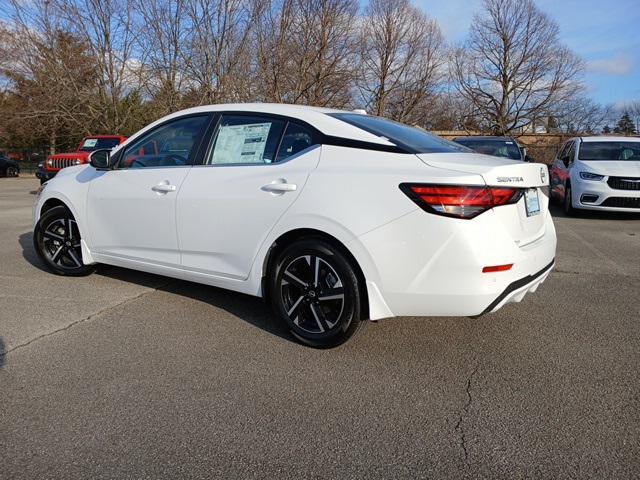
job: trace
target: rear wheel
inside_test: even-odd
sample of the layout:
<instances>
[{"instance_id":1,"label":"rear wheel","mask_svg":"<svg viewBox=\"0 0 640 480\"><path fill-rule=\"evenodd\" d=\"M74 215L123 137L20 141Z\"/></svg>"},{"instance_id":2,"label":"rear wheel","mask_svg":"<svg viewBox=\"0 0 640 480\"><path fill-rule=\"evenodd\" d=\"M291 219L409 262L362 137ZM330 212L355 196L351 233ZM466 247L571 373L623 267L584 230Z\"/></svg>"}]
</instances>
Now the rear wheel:
<instances>
[{"instance_id":1,"label":"rear wheel","mask_svg":"<svg viewBox=\"0 0 640 480\"><path fill-rule=\"evenodd\" d=\"M34 246L39 256L49 269L56 274L70 276L83 276L92 273L96 268L92 265L85 265L82 260L81 239L77 223L68 209L63 206L59 206L46 211L39 220L34 230Z\"/></svg>"},{"instance_id":2,"label":"rear wheel","mask_svg":"<svg viewBox=\"0 0 640 480\"><path fill-rule=\"evenodd\" d=\"M16 168L15 167L9 166L6 170L6 176L9 177L16 177L18 176L18 172Z\"/></svg>"},{"instance_id":3,"label":"rear wheel","mask_svg":"<svg viewBox=\"0 0 640 480\"><path fill-rule=\"evenodd\" d=\"M366 323L361 317L361 288L354 268L346 257L335 247L320 239L305 239L286 247L277 257L269 273L269 288L272 306L276 314L287 326L293 336L303 343L318 348L328 348L338 346L353 337Z\"/></svg>"}]
</instances>

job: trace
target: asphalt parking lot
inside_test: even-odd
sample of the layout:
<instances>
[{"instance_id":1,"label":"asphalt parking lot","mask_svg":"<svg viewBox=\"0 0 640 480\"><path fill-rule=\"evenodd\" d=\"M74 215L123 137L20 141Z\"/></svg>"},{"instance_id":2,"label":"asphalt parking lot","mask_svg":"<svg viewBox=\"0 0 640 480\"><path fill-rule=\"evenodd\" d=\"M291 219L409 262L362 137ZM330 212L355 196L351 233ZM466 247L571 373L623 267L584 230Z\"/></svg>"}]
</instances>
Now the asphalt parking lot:
<instances>
[{"instance_id":1,"label":"asphalt parking lot","mask_svg":"<svg viewBox=\"0 0 640 480\"><path fill-rule=\"evenodd\" d=\"M335 350L317 351L296 344L275 324L259 299L194 284L105 266L89 278L63 278L44 272L31 245L31 209L36 179L0 179L0 185L0 408L0 478L506 478L639 478L640 468L640 216L598 215L569 219L554 211L559 240L556 269L536 293L483 318L400 318L373 323L352 342Z\"/></svg>"}]
</instances>

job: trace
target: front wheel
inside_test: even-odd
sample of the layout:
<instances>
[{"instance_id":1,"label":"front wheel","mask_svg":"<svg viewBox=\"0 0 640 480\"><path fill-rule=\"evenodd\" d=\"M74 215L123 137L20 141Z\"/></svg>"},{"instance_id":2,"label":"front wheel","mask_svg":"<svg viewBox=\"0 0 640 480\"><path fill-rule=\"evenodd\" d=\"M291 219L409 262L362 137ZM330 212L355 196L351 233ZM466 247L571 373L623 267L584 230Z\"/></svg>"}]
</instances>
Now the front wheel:
<instances>
[{"instance_id":1,"label":"front wheel","mask_svg":"<svg viewBox=\"0 0 640 480\"><path fill-rule=\"evenodd\" d=\"M345 342L355 335L366 323L362 318L361 286L353 265L340 250L320 239L304 239L286 247L277 257L269 273L269 288L271 303L276 314L287 326L294 337L303 343L316 348L329 348L337 346Z\"/></svg>"},{"instance_id":2,"label":"front wheel","mask_svg":"<svg viewBox=\"0 0 640 480\"><path fill-rule=\"evenodd\" d=\"M18 176L18 172L17 168L10 166L6 168L6 176L9 177L16 177Z\"/></svg>"},{"instance_id":3,"label":"front wheel","mask_svg":"<svg viewBox=\"0 0 640 480\"><path fill-rule=\"evenodd\" d=\"M34 246L40 258L51 271L59 275L72 276L83 276L92 273L96 268L92 265L85 265L82 260L81 239L77 223L68 209L62 205L46 211L40 218L34 230Z\"/></svg>"},{"instance_id":4,"label":"front wheel","mask_svg":"<svg viewBox=\"0 0 640 480\"><path fill-rule=\"evenodd\" d=\"M566 185L565 189L565 193L563 206L564 208L564 213L568 216L573 216L577 213L573 206L571 185Z\"/></svg>"}]
</instances>

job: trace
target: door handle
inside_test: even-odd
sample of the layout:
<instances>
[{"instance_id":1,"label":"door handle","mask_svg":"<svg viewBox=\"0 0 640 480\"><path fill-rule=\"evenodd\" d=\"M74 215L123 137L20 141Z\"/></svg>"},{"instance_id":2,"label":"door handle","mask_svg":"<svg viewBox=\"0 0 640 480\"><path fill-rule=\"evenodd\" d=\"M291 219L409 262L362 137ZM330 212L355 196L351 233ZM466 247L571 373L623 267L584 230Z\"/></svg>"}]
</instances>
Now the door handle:
<instances>
[{"instance_id":1,"label":"door handle","mask_svg":"<svg viewBox=\"0 0 640 480\"><path fill-rule=\"evenodd\" d=\"M165 184L159 184L152 187L150 188L154 191L160 193L164 193L175 192L177 188L176 187L175 185Z\"/></svg>"},{"instance_id":2,"label":"door handle","mask_svg":"<svg viewBox=\"0 0 640 480\"><path fill-rule=\"evenodd\" d=\"M272 183L262 186L261 190L272 193L277 194L283 194L287 192L297 191L297 185L295 184L286 183L286 180L282 180L276 183Z\"/></svg>"}]
</instances>

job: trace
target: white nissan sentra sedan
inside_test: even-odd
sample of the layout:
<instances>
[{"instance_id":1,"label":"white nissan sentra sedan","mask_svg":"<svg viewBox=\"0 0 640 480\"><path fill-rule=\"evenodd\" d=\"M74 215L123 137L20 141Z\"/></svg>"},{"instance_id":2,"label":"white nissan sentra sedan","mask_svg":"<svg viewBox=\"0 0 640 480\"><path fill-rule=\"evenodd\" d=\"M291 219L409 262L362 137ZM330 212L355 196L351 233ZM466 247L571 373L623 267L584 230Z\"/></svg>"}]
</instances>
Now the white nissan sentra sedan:
<instances>
[{"instance_id":1,"label":"white nissan sentra sedan","mask_svg":"<svg viewBox=\"0 0 640 480\"><path fill-rule=\"evenodd\" d=\"M63 275L86 275L100 262L215 286L265 298L296 338L311 346L330 347L348 340L367 320L401 316L475 316L494 311L536 290L554 265L556 237L545 193L548 182L547 166L485 156L417 129L379 117L344 111L289 105L233 104L200 107L178 112L154 122L111 151L94 151L89 165L66 168L44 186L34 208L34 242L39 255L53 272Z\"/></svg>"},{"instance_id":2,"label":"white nissan sentra sedan","mask_svg":"<svg viewBox=\"0 0 640 480\"><path fill-rule=\"evenodd\" d=\"M576 214L576 210L595 210L640 213L640 137L615 137L593 136L587 137L573 138L567 141L560 150L551 168L550 188L551 198L562 200L566 215Z\"/></svg>"}]
</instances>

